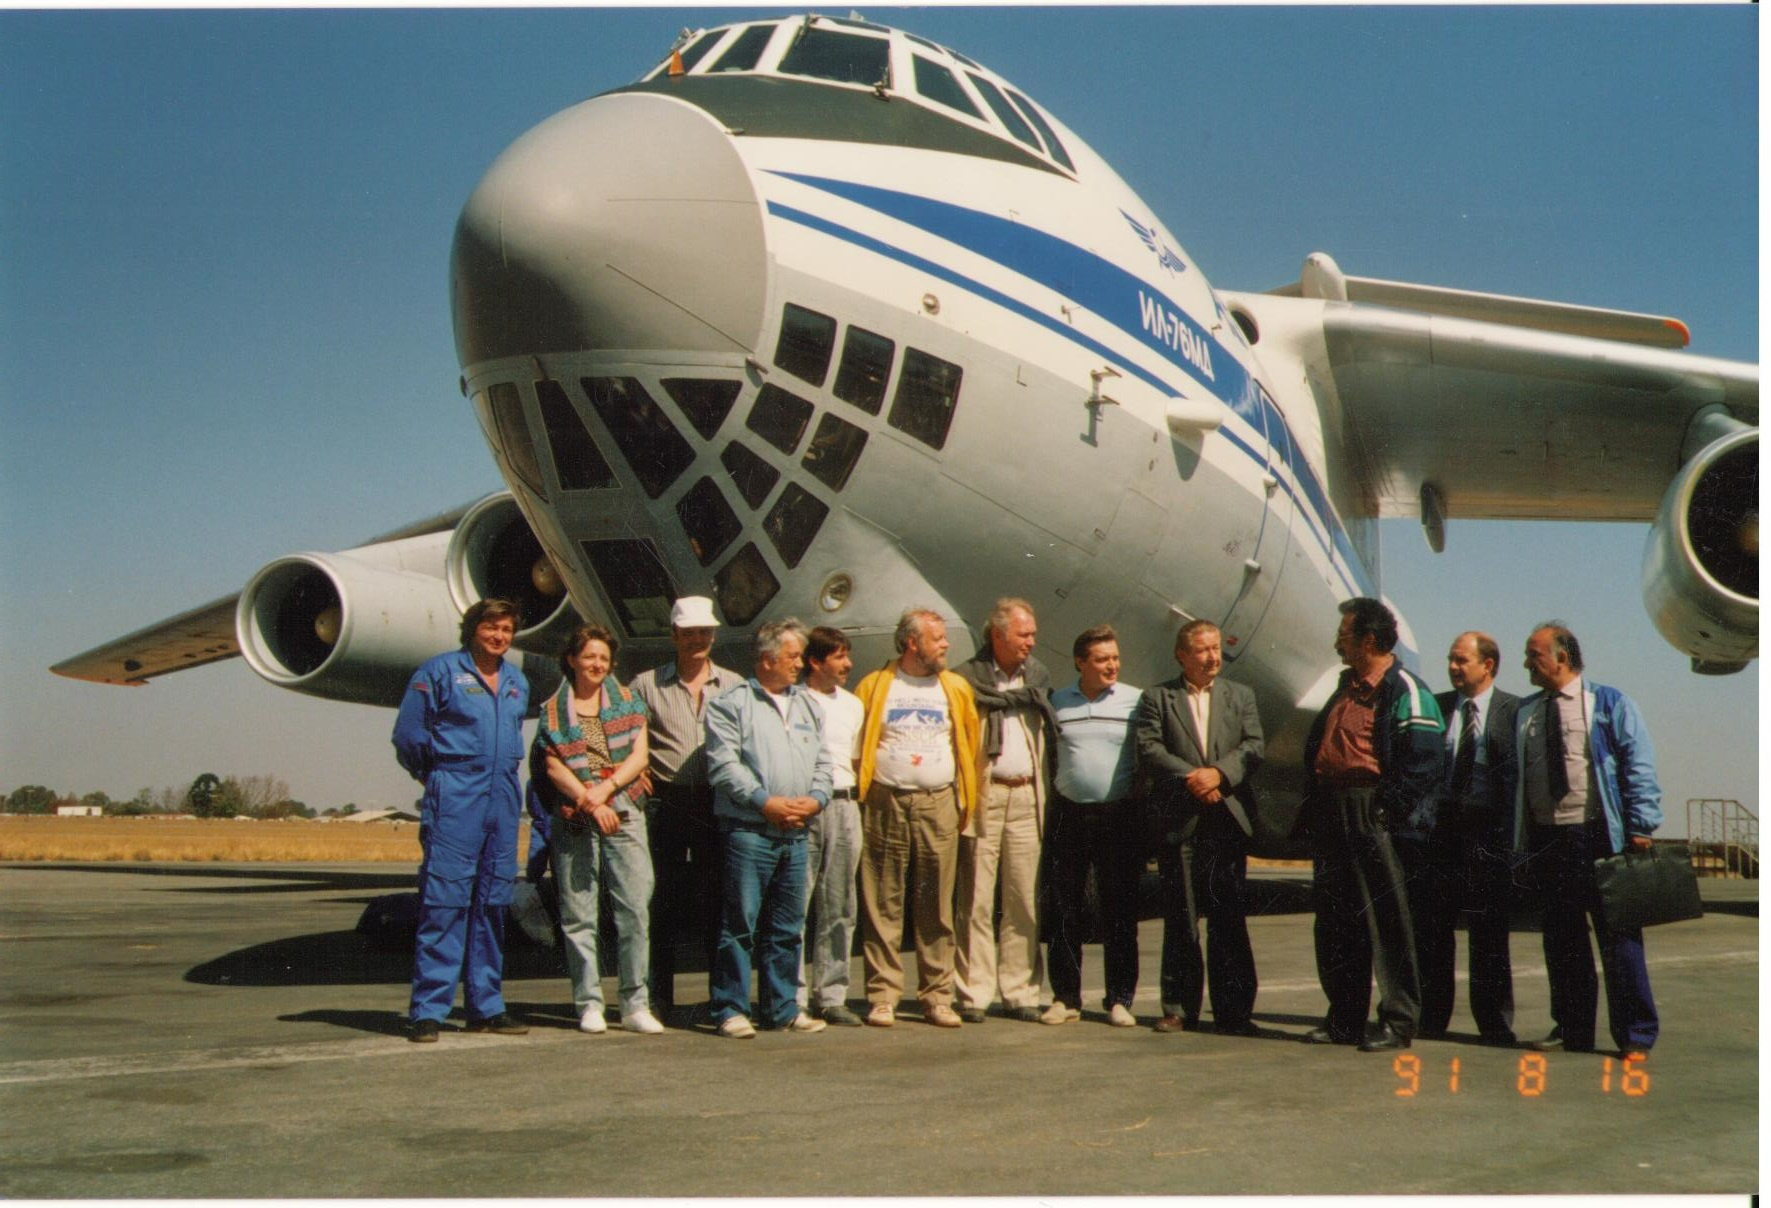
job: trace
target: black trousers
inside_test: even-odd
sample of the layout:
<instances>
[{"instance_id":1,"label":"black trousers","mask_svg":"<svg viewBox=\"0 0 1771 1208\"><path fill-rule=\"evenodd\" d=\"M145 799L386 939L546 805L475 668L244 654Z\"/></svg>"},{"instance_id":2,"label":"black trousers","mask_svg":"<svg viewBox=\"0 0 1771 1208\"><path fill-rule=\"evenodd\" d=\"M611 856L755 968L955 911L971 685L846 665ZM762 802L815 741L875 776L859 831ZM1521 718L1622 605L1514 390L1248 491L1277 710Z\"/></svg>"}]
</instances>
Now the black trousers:
<instances>
[{"instance_id":1,"label":"black trousers","mask_svg":"<svg viewBox=\"0 0 1771 1208\"><path fill-rule=\"evenodd\" d=\"M655 889L650 904L648 994L652 1011L661 1014L673 1010L677 949L686 937L693 937L704 956L703 968L711 972L719 941L724 857L723 848L713 815L712 787L687 788L661 783L647 805L648 847L653 867Z\"/></svg>"},{"instance_id":2,"label":"black trousers","mask_svg":"<svg viewBox=\"0 0 1771 1208\"><path fill-rule=\"evenodd\" d=\"M1387 830L1375 814L1375 789L1362 787L1322 791L1310 804L1308 819L1314 845L1315 946L1320 984L1328 1000L1327 1029L1341 1037L1360 1038L1370 1007L1373 973L1379 990L1378 1019L1403 1036L1413 1037L1420 1018L1420 982L1403 870Z\"/></svg>"},{"instance_id":3,"label":"black trousers","mask_svg":"<svg viewBox=\"0 0 1771 1208\"><path fill-rule=\"evenodd\" d=\"M1452 817L1428 838L1398 844L1408 876L1407 895L1412 914L1421 993L1420 1032L1441 1033L1448 1029L1455 1005L1456 930L1460 915L1468 921L1469 1009L1481 1035L1498 1040L1513 1038L1514 999L1510 956L1509 923L1512 889L1510 820L1473 825Z\"/></svg>"},{"instance_id":4,"label":"black trousers","mask_svg":"<svg viewBox=\"0 0 1771 1208\"><path fill-rule=\"evenodd\" d=\"M1164 845L1157 850L1164 916L1160 993L1165 1010L1197 1020L1208 984L1213 1020L1219 1026L1236 1026L1249 1022L1259 984L1246 921L1247 839L1224 807L1208 807L1192 837L1179 845ZM1205 944L1200 943L1200 922L1205 924Z\"/></svg>"},{"instance_id":5,"label":"black trousers","mask_svg":"<svg viewBox=\"0 0 1771 1208\"><path fill-rule=\"evenodd\" d=\"M1048 930L1048 967L1054 999L1080 1010L1082 954L1086 931L1086 877L1091 864L1096 872L1104 965L1105 1007L1132 1006L1139 974L1138 927L1138 885L1146 860L1145 824L1140 800L1128 799L1103 803L1076 803L1054 794L1049 802L1044 841L1054 918Z\"/></svg>"},{"instance_id":6,"label":"black trousers","mask_svg":"<svg viewBox=\"0 0 1771 1208\"><path fill-rule=\"evenodd\" d=\"M1582 825L1529 827L1528 837L1529 871L1543 898L1543 947L1550 986L1550 1013L1570 1047L1591 1048L1595 1042L1598 984L1588 932L1589 915L1603 970L1610 1033L1620 1052L1651 1050L1659 1033L1659 1020L1650 985L1641 928L1617 929L1607 923L1594 879L1594 860L1613 853L1603 819Z\"/></svg>"}]
</instances>

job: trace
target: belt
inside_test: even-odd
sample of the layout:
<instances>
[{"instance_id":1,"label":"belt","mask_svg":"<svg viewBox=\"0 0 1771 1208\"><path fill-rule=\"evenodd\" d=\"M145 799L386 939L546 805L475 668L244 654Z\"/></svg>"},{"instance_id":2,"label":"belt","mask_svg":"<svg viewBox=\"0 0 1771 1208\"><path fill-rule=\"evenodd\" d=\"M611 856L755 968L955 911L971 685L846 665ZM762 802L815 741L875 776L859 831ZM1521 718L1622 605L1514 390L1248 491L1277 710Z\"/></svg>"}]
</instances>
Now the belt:
<instances>
[{"instance_id":1,"label":"belt","mask_svg":"<svg viewBox=\"0 0 1771 1208\"><path fill-rule=\"evenodd\" d=\"M829 795L829 800L857 800L856 794L854 788L844 788L842 789L833 789Z\"/></svg>"},{"instance_id":2,"label":"belt","mask_svg":"<svg viewBox=\"0 0 1771 1208\"><path fill-rule=\"evenodd\" d=\"M1026 786L1034 783L1034 777L1029 775L1014 777L1000 777L992 776L991 783L1008 788L1017 788Z\"/></svg>"},{"instance_id":3,"label":"belt","mask_svg":"<svg viewBox=\"0 0 1771 1208\"><path fill-rule=\"evenodd\" d=\"M1366 773L1354 773L1340 776L1322 778L1321 783L1327 788L1334 791L1370 788L1377 786L1380 782L1380 777Z\"/></svg>"}]
</instances>

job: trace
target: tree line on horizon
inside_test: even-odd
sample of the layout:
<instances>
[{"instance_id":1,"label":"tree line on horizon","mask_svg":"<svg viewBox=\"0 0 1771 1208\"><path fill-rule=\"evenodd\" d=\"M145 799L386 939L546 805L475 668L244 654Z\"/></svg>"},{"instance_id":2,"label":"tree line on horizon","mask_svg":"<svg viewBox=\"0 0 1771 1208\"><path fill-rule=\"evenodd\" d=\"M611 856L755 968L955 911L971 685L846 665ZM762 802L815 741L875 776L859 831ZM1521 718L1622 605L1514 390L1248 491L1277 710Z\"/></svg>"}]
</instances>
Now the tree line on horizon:
<instances>
[{"instance_id":1,"label":"tree line on horizon","mask_svg":"<svg viewBox=\"0 0 1771 1208\"><path fill-rule=\"evenodd\" d=\"M269 775L224 776L206 772L195 778L188 787L140 788L131 799L117 799L100 790L77 796L59 792L44 785L22 785L0 799L7 814L52 815L65 806L97 807L107 816L131 816L188 814L201 818L231 818L241 816L265 820L346 816L359 812L354 802L319 812L290 796L287 782Z\"/></svg>"}]
</instances>

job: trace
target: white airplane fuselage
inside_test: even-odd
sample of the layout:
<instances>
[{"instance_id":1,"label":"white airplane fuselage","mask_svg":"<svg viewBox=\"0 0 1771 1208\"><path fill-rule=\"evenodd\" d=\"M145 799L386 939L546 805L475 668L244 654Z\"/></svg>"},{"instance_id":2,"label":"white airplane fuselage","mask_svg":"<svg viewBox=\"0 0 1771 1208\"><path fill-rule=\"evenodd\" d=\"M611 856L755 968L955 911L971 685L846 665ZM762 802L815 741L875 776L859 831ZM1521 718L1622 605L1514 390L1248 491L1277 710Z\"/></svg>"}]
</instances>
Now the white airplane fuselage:
<instances>
[{"instance_id":1,"label":"white airplane fuselage","mask_svg":"<svg viewBox=\"0 0 1771 1208\"><path fill-rule=\"evenodd\" d=\"M1308 716L1333 684L1336 601L1378 593L1365 529L1350 535L1324 473L1323 425L1312 399L1271 381L1217 295L1163 224L1082 141L1045 114L1073 169L950 120L919 100L822 80L664 75L561 112L519 140L492 167L462 215L453 280L464 381L512 491L583 615L613 621L633 649L628 673L667 653L662 593L713 595L734 630L791 614L850 632L860 667L889 658L889 631L905 606L931 605L974 634L999 596L1025 596L1039 611L1041 658L1067 683L1073 636L1102 621L1118 628L1127 681L1144 686L1174 675L1173 636L1182 619L1202 616L1222 626L1228 674L1257 690L1275 759L1295 764ZM609 472L561 471L549 450L571 462L586 435ZM685 380L731 404L692 412L677 402ZM659 564L648 585L631 583L638 541ZM562 439L561 397L586 429ZM878 382L881 339L891 342L889 376ZM651 403L634 419L635 385ZM894 35L894 67L910 45Z\"/></svg>"}]
</instances>

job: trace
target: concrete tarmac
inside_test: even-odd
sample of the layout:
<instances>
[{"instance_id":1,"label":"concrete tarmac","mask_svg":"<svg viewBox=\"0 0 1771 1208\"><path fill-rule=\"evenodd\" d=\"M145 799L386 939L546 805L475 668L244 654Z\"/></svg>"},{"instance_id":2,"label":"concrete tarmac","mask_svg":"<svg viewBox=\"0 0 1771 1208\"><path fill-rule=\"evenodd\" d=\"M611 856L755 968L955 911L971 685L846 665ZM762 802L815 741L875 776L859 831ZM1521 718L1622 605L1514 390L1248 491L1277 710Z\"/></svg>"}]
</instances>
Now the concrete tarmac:
<instances>
[{"instance_id":1,"label":"concrete tarmac","mask_svg":"<svg viewBox=\"0 0 1771 1208\"><path fill-rule=\"evenodd\" d=\"M1452 1036L1395 1056L1297 1043L1325 1009L1296 884L1266 884L1273 911L1250 921L1262 982L1255 1018L1270 1034L1251 1039L1110 1028L1099 1008L1100 949L1085 951L1085 1020L1054 1028L1000 1018L952 1032L923 1025L908 1002L897 1027L722 1040L703 1026L652 1037L578 1034L564 977L551 955L529 951L507 970L506 1000L534 1026L525 1038L486 1038L447 1028L437 1045L410 1045L401 1034L410 957L376 950L353 931L366 900L412 887L411 870L380 865L13 865L0 867L0 1195L20 1197L1205 1195L1209 1194L1744 1193L1758 1190L1757 883L1706 882L1707 917L1649 931L1647 947L1664 1034L1645 1067L1626 1071L1615 1055L1540 1055L1478 1047L1461 990ZM1513 948L1520 1036L1548 1031L1547 992L1538 935L1516 931ZM1143 924L1139 1018L1154 1021L1160 922ZM704 1001L705 974L684 973L678 1000Z\"/></svg>"}]
</instances>

